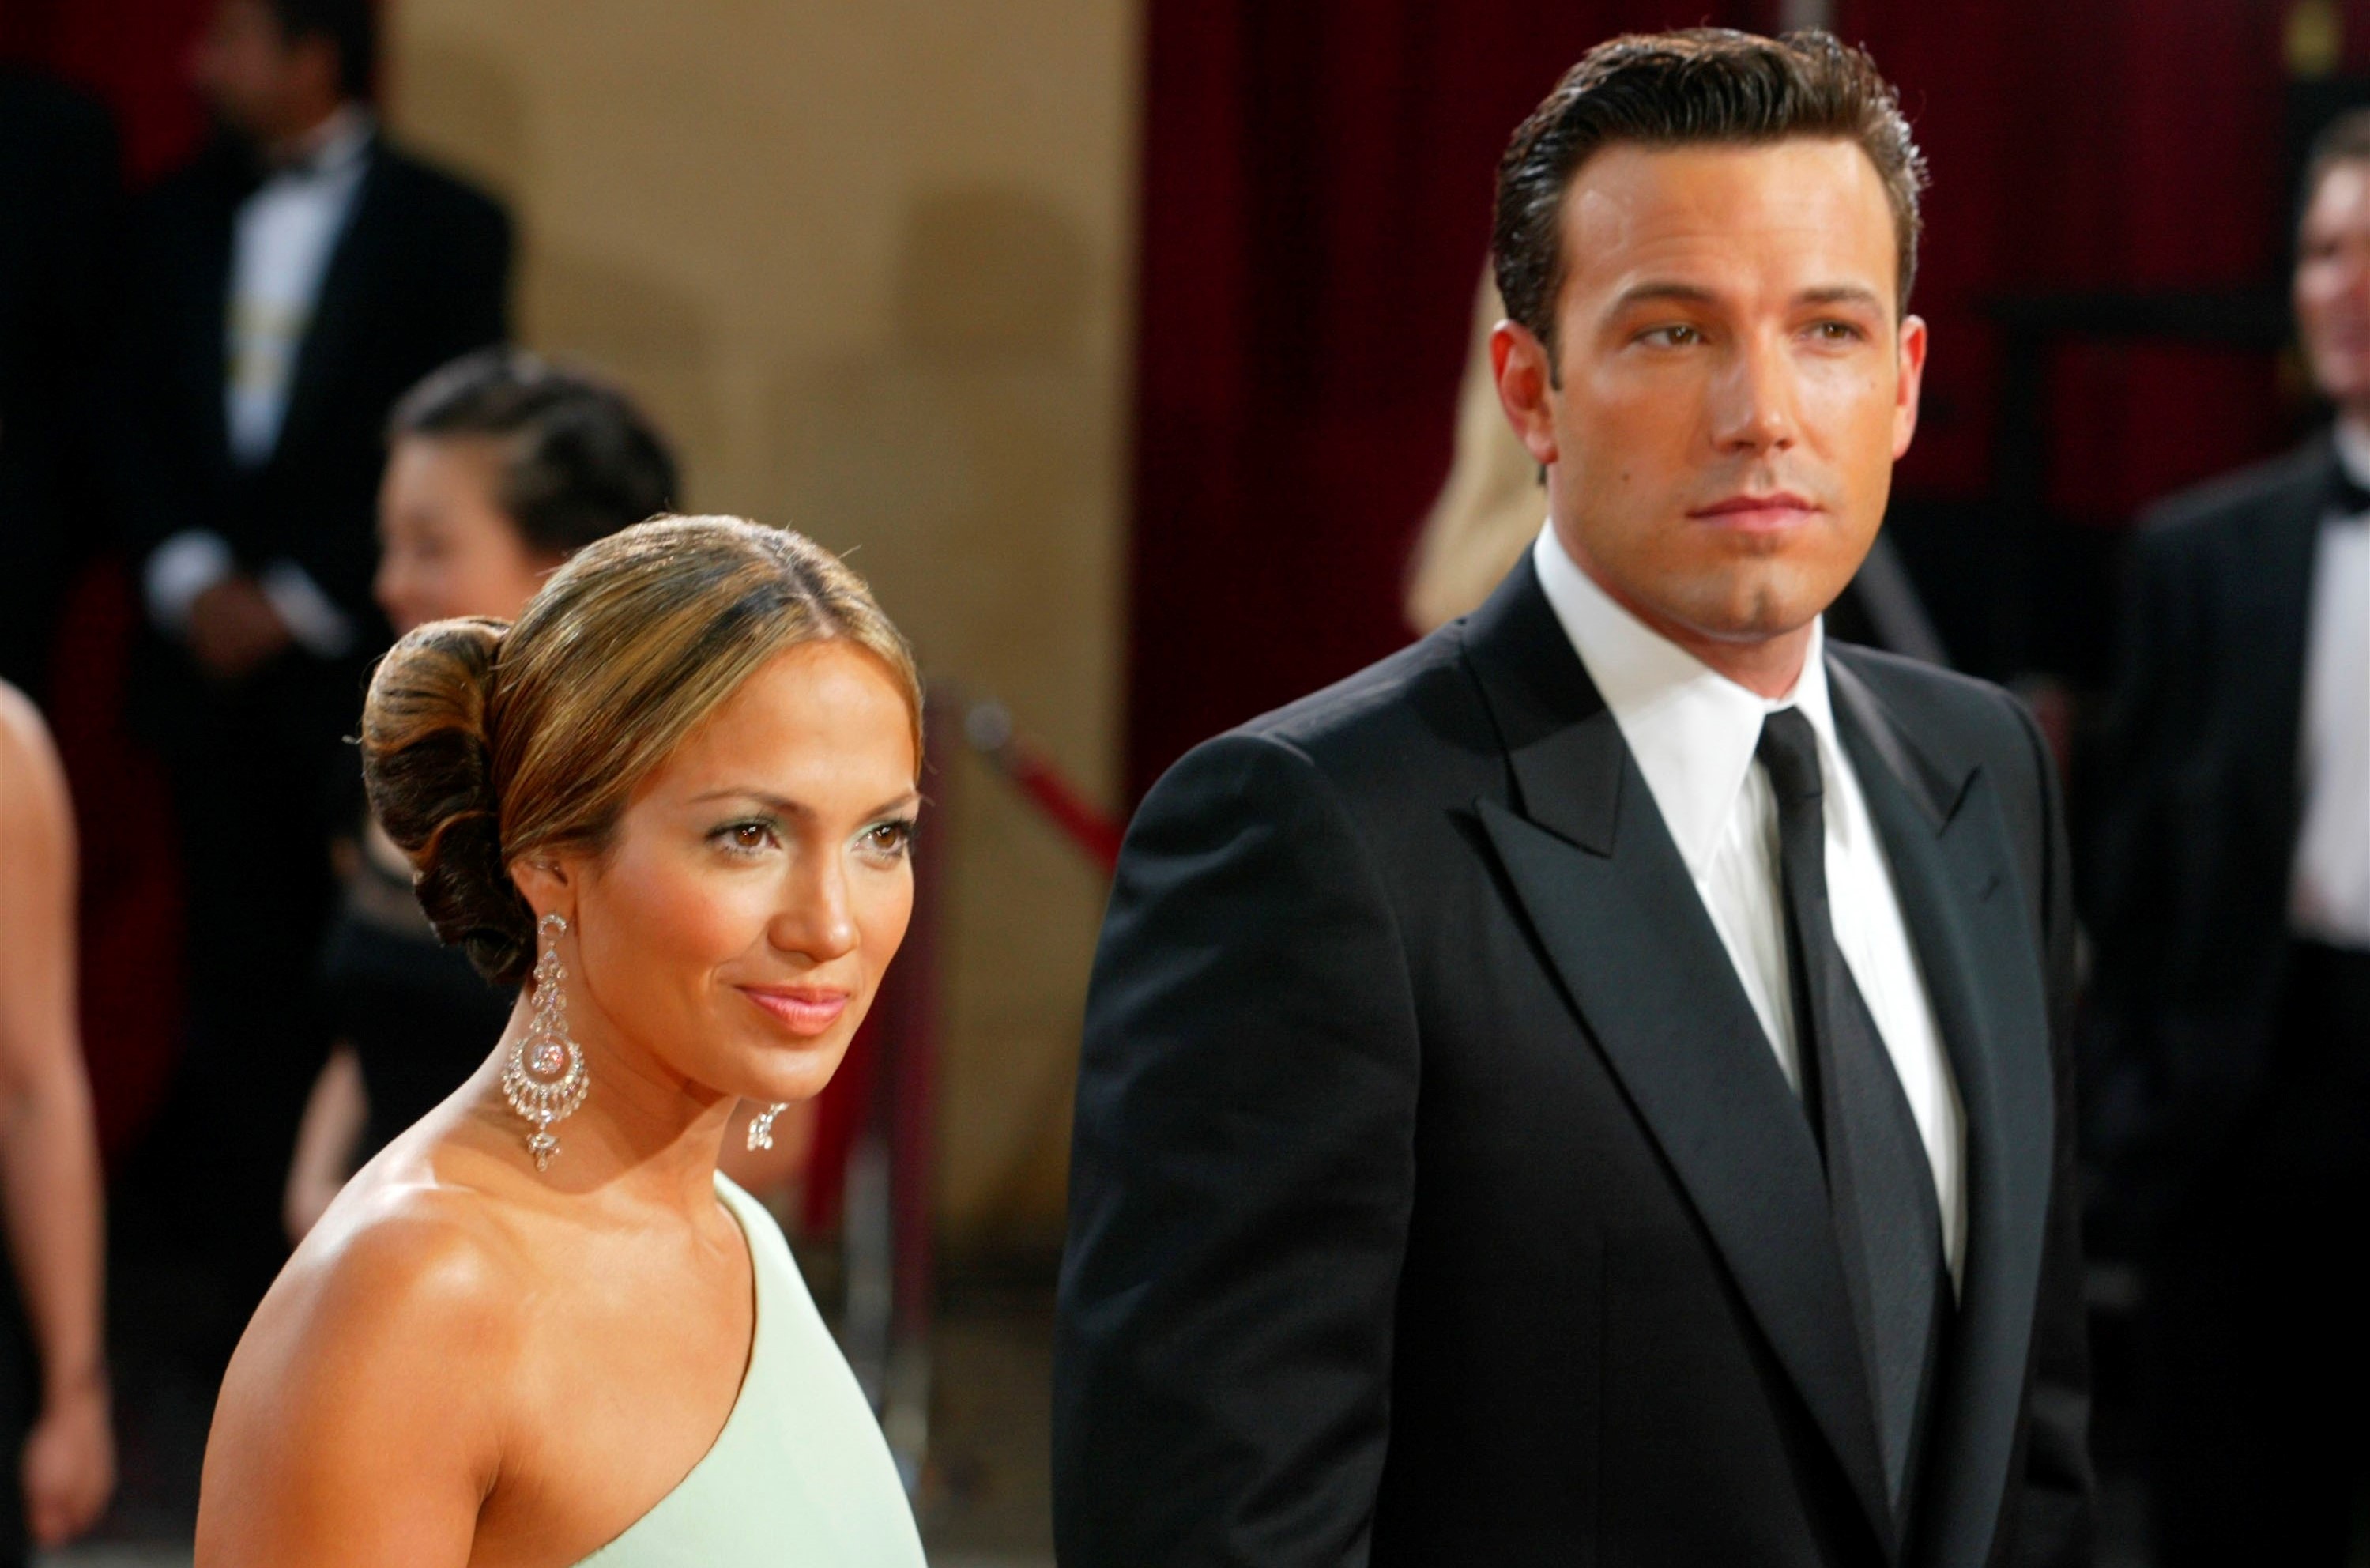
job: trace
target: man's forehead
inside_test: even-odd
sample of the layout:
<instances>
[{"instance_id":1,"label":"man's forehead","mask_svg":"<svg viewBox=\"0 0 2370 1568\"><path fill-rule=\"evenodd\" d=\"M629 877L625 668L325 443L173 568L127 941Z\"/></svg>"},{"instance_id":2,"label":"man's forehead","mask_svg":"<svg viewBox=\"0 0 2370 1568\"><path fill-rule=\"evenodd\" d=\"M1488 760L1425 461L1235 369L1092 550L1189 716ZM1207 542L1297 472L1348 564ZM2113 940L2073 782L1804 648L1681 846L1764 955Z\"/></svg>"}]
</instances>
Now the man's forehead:
<instances>
[{"instance_id":1,"label":"man's forehead","mask_svg":"<svg viewBox=\"0 0 2370 1568\"><path fill-rule=\"evenodd\" d=\"M2350 230L2370 227L2370 158L2345 158L2333 163L2318 176L2303 219L2306 229L2342 228Z\"/></svg>"},{"instance_id":2,"label":"man's forehead","mask_svg":"<svg viewBox=\"0 0 2370 1568\"><path fill-rule=\"evenodd\" d=\"M1738 270L1801 265L1891 289L1897 257L1893 217L1875 166L1858 144L1847 139L1801 138L1758 144L1612 144L1588 158L1567 188L1562 221L1570 281L1591 276L1606 283L1651 258Z\"/></svg>"}]
</instances>

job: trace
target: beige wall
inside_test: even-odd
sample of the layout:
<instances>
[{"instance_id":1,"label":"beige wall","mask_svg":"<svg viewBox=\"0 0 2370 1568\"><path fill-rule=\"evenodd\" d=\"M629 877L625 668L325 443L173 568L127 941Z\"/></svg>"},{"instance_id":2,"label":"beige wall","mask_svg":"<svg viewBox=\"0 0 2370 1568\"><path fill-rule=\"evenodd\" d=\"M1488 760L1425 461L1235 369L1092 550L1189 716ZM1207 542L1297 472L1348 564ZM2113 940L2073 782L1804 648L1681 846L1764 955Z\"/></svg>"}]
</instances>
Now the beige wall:
<instances>
[{"instance_id":1,"label":"beige wall","mask_svg":"<svg viewBox=\"0 0 2370 1568\"><path fill-rule=\"evenodd\" d=\"M390 117L400 134L507 196L521 225L520 326L530 345L605 367L641 395L685 450L689 507L791 524L850 555L918 645L929 673L1005 698L1024 731L1106 802L1116 787L1137 44L1133 0L397 0L391 7ZM1057 1235L1079 1007L1103 890L1101 878L967 757L943 783L952 825L949 1019L941 1095L941 1210L957 1241L1033 1242Z\"/></svg>"}]
</instances>

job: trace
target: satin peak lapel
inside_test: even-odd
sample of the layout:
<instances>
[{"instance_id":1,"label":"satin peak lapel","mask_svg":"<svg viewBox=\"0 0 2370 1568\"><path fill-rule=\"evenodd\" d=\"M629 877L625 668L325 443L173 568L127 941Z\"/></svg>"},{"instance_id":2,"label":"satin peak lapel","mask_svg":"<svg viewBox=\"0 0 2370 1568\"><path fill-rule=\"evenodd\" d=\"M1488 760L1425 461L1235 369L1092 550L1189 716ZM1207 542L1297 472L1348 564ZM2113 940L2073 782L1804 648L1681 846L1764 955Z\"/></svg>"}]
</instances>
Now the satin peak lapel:
<instances>
[{"instance_id":1,"label":"satin peak lapel","mask_svg":"<svg viewBox=\"0 0 2370 1568\"><path fill-rule=\"evenodd\" d=\"M2021 1415L2052 1178L2054 1109L2049 1021L2040 950L1993 779L1979 765L1942 760L1937 749L1915 744L1858 675L1833 657L1828 664L1839 728L1881 840L1966 1115L1967 1232L1963 1275L1919 1489L1913 1562L1958 1564L1988 1561Z\"/></svg>"},{"instance_id":2,"label":"satin peak lapel","mask_svg":"<svg viewBox=\"0 0 2370 1568\"><path fill-rule=\"evenodd\" d=\"M1819 1157L1805 1119L1626 744L1544 600L1526 559L1468 632L1469 654L1508 746L1520 812L1486 799L1476 803L1480 822L1558 977L1717 1246L1739 1290L1838 1458L1884 1551L1898 1561L1894 1527L1878 1456L1870 1394L1834 1237Z\"/></svg>"}]
</instances>

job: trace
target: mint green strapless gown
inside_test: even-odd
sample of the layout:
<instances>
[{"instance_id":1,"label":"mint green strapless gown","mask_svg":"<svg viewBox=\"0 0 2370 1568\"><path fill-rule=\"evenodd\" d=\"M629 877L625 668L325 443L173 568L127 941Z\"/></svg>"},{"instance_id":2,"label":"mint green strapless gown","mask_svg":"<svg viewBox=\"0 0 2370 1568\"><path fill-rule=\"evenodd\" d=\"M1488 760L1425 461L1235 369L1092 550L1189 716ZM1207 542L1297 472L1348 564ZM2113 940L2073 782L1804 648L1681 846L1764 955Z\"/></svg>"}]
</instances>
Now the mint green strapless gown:
<instances>
[{"instance_id":1,"label":"mint green strapless gown","mask_svg":"<svg viewBox=\"0 0 2370 1568\"><path fill-rule=\"evenodd\" d=\"M746 1237L754 1277L755 1323L750 1359L735 1405L709 1451L677 1486L619 1536L581 1562L581 1568L924 1568L925 1558L910 1506L878 1424L844 1357L818 1314L779 1228L760 1204L719 1173L716 1190Z\"/></svg>"}]
</instances>

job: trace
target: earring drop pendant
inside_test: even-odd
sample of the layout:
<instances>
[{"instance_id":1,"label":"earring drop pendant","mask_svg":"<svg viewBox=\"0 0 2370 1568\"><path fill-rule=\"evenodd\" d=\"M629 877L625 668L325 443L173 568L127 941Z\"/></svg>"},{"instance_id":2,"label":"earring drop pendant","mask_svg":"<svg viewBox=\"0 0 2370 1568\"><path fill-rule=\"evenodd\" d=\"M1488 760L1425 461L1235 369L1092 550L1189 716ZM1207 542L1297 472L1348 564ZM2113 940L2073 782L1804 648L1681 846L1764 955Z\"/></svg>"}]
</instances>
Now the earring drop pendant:
<instances>
[{"instance_id":1,"label":"earring drop pendant","mask_svg":"<svg viewBox=\"0 0 2370 1568\"><path fill-rule=\"evenodd\" d=\"M538 935L545 939L544 950L535 965L528 1024L508 1050L500 1085L512 1109L533 1127L524 1143L540 1172L559 1151L559 1144L549 1129L581 1107L590 1084L581 1048L567 1032L564 971L556 941L569 930L568 922L558 914L548 914L538 922Z\"/></svg>"},{"instance_id":2,"label":"earring drop pendant","mask_svg":"<svg viewBox=\"0 0 2370 1568\"><path fill-rule=\"evenodd\" d=\"M774 1147L772 1129L775 1120L787 1106L787 1102L777 1102L770 1105L753 1117L748 1126L746 1147L753 1152L770 1149Z\"/></svg>"}]
</instances>

